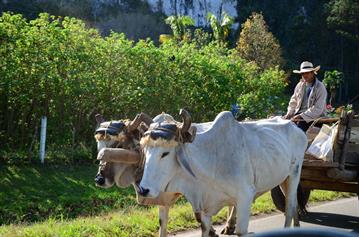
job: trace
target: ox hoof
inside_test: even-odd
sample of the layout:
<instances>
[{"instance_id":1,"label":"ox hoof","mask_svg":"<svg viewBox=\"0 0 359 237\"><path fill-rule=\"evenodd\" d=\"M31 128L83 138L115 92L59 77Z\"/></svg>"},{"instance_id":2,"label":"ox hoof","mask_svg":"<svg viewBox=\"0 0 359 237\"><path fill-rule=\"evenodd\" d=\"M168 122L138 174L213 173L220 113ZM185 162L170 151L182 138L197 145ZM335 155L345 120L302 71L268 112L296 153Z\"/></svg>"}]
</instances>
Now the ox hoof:
<instances>
[{"instance_id":1,"label":"ox hoof","mask_svg":"<svg viewBox=\"0 0 359 237\"><path fill-rule=\"evenodd\" d=\"M210 230L209 235L211 237L219 237L214 230Z\"/></svg>"},{"instance_id":2,"label":"ox hoof","mask_svg":"<svg viewBox=\"0 0 359 237\"><path fill-rule=\"evenodd\" d=\"M233 235L235 230L235 227L233 226L225 226L225 227L221 232L221 234L226 235Z\"/></svg>"},{"instance_id":3,"label":"ox hoof","mask_svg":"<svg viewBox=\"0 0 359 237\"><path fill-rule=\"evenodd\" d=\"M246 236L247 237L254 236L255 233L253 232L249 232L245 234L235 234L238 236Z\"/></svg>"},{"instance_id":4,"label":"ox hoof","mask_svg":"<svg viewBox=\"0 0 359 237\"><path fill-rule=\"evenodd\" d=\"M298 214L300 219L302 219L306 214L307 216L308 212L306 208L305 207L301 207L300 209L299 207Z\"/></svg>"}]
</instances>

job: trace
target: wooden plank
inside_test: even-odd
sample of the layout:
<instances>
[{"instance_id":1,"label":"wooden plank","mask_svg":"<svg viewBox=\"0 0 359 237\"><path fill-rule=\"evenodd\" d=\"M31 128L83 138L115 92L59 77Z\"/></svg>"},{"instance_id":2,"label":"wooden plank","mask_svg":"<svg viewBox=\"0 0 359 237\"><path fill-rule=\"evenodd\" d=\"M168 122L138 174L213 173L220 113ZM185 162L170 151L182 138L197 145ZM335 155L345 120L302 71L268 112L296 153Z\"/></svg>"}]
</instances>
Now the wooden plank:
<instances>
[{"instance_id":1,"label":"wooden plank","mask_svg":"<svg viewBox=\"0 0 359 237\"><path fill-rule=\"evenodd\" d=\"M304 158L304 160L321 160L312 155L308 153L305 153Z\"/></svg>"},{"instance_id":2,"label":"wooden plank","mask_svg":"<svg viewBox=\"0 0 359 237\"><path fill-rule=\"evenodd\" d=\"M325 190L336 191L347 192L358 193L359 195L359 183L355 183L337 182L333 182L317 181L305 180L301 180L301 184L303 188L316 189Z\"/></svg>"},{"instance_id":3,"label":"wooden plank","mask_svg":"<svg viewBox=\"0 0 359 237\"><path fill-rule=\"evenodd\" d=\"M352 113L354 112L349 112L346 117L347 123L347 124L344 135L343 146L339 160L339 164L342 169L344 168L344 165L348 149L349 145L350 133L352 123L354 114Z\"/></svg>"},{"instance_id":4,"label":"wooden plank","mask_svg":"<svg viewBox=\"0 0 359 237\"><path fill-rule=\"evenodd\" d=\"M359 120L357 119L353 119L351 122L351 126L354 127L359 127Z\"/></svg>"},{"instance_id":5,"label":"wooden plank","mask_svg":"<svg viewBox=\"0 0 359 237\"><path fill-rule=\"evenodd\" d=\"M354 153L358 153L359 155L359 144L349 143L348 144L348 152Z\"/></svg>"},{"instance_id":6,"label":"wooden plank","mask_svg":"<svg viewBox=\"0 0 359 237\"><path fill-rule=\"evenodd\" d=\"M308 169L304 167L303 168L301 174L301 180L303 179L307 180L318 181L326 181L330 182L334 180L332 179L327 176L327 172L328 168L324 169Z\"/></svg>"},{"instance_id":7,"label":"wooden plank","mask_svg":"<svg viewBox=\"0 0 359 237\"><path fill-rule=\"evenodd\" d=\"M338 168L330 168L327 172L327 176L332 179L335 180L346 182L354 182L359 181L359 179L357 179L359 171L355 170L351 170L345 169L342 170Z\"/></svg>"},{"instance_id":8,"label":"wooden plank","mask_svg":"<svg viewBox=\"0 0 359 237\"><path fill-rule=\"evenodd\" d=\"M334 123L336 122L341 118L337 117L335 118L322 118L317 121L317 123L321 124L322 123Z\"/></svg>"},{"instance_id":9,"label":"wooden plank","mask_svg":"<svg viewBox=\"0 0 359 237\"><path fill-rule=\"evenodd\" d=\"M338 128L337 133L334 140L333 155L333 161L335 162L339 162L341 159L344 142L344 140L346 128L345 123L346 125L346 113L347 112L343 111L342 112L339 124L338 123Z\"/></svg>"},{"instance_id":10,"label":"wooden plank","mask_svg":"<svg viewBox=\"0 0 359 237\"><path fill-rule=\"evenodd\" d=\"M326 161L319 159L313 160L315 159L305 159L303 163L303 167L320 167L324 168L327 167L334 168L339 167L339 166L338 162L332 162Z\"/></svg>"},{"instance_id":11,"label":"wooden plank","mask_svg":"<svg viewBox=\"0 0 359 237\"><path fill-rule=\"evenodd\" d=\"M309 153L305 153L304 157L304 161L311 162L326 162L328 161L324 161L323 159L318 158L315 156Z\"/></svg>"},{"instance_id":12,"label":"wooden plank","mask_svg":"<svg viewBox=\"0 0 359 237\"><path fill-rule=\"evenodd\" d=\"M345 165L351 164L349 165L353 166L358 166L357 170L359 170L359 153L352 152L348 152L347 155Z\"/></svg>"},{"instance_id":13,"label":"wooden plank","mask_svg":"<svg viewBox=\"0 0 359 237\"><path fill-rule=\"evenodd\" d=\"M355 143L359 144L359 127L353 127L355 128L351 128L350 141L351 143Z\"/></svg>"}]
</instances>

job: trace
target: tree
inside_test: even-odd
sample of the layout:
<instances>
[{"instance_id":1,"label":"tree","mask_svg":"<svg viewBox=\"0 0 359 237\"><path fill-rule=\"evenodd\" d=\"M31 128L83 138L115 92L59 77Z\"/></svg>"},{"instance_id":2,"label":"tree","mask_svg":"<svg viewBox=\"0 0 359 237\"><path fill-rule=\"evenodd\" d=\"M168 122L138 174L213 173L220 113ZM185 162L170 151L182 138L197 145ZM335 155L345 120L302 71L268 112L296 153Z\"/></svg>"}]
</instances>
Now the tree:
<instances>
[{"instance_id":1,"label":"tree","mask_svg":"<svg viewBox=\"0 0 359 237\"><path fill-rule=\"evenodd\" d=\"M212 29L214 38L218 41L224 43L227 38L229 34L230 28L234 22L234 19L225 12L223 14L222 19L220 22L215 15L209 12L207 16L207 20L208 20Z\"/></svg>"},{"instance_id":2,"label":"tree","mask_svg":"<svg viewBox=\"0 0 359 237\"><path fill-rule=\"evenodd\" d=\"M169 25L171 27L173 34L173 36L177 39L183 39L185 35L186 32L186 28L189 26L194 26L194 20L189 16L174 16L172 15L165 19L165 23Z\"/></svg>"},{"instance_id":3,"label":"tree","mask_svg":"<svg viewBox=\"0 0 359 237\"><path fill-rule=\"evenodd\" d=\"M359 1L355 0L332 0L326 5L328 14L327 21L328 25L336 30L337 32L345 37L359 41Z\"/></svg>"},{"instance_id":4,"label":"tree","mask_svg":"<svg viewBox=\"0 0 359 237\"><path fill-rule=\"evenodd\" d=\"M242 26L242 28L239 39L237 43L237 49L240 56L245 59L249 61L254 61L262 70L274 67L283 64L283 60L281 55L282 51L278 41L268 29L268 27L265 22L262 14L257 13L253 13L246 21Z\"/></svg>"},{"instance_id":5,"label":"tree","mask_svg":"<svg viewBox=\"0 0 359 237\"><path fill-rule=\"evenodd\" d=\"M357 87L358 89L358 83L356 79L359 75L359 63L357 59L359 52L359 0L331 0L326 6L325 8L327 15L326 21L328 26L336 31L340 36L340 45L339 63L338 67L344 72L346 76L343 84L344 94L345 97L350 96L354 96L358 94ZM340 101L342 97L340 92Z\"/></svg>"},{"instance_id":6,"label":"tree","mask_svg":"<svg viewBox=\"0 0 359 237\"><path fill-rule=\"evenodd\" d=\"M340 86L343 81L343 73L336 70L332 70L334 71L327 71L325 72L323 82L325 86L329 89L330 93L330 97L329 104L332 105L334 99L336 94L336 91Z\"/></svg>"}]
</instances>

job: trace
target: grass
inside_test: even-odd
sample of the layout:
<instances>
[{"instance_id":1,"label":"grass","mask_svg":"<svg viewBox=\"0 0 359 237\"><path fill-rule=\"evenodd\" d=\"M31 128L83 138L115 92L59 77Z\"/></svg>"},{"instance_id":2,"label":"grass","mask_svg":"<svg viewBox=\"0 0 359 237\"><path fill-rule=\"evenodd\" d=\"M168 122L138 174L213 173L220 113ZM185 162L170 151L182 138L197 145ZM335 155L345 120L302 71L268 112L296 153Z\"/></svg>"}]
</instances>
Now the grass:
<instances>
[{"instance_id":1,"label":"grass","mask_svg":"<svg viewBox=\"0 0 359 237\"><path fill-rule=\"evenodd\" d=\"M94 186L93 178L96 173L96 165L84 165L76 167L44 167L40 166L34 167L0 167L0 174L3 179L0 182L0 215L1 219L0 236L66 236L118 236L122 237L133 236L143 237L148 236L157 236L158 228L158 216L156 207L145 207L136 205L134 192L132 188L124 189L113 188L106 190L98 188ZM170 211L170 217L168 229L171 233L200 226L196 223L190 205L182 198ZM276 210L268 193L257 199L252 208L252 214L269 213ZM322 191L316 191L312 193L310 201L320 201L331 200L350 195L345 193ZM213 219L214 223L222 223L226 217L226 207Z\"/></svg>"},{"instance_id":2,"label":"grass","mask_svg":"<svg viewBox=\"0 0 359 237\"><path fill-rule=\"evenodd\" d=\"M89 216L115 209L121 208L136 204L134 190L131 188L121 190L114 187L108 190L97 188L94 184L94 178L98 168L94 165L84 165L82 166L53 166L49 167L45 166L21 167L0 167L0 202L0 224L21 223L25 222L28 223L43 221L49 218L58 219L68 219L75 218L79 216Z\"/></svg>"}]
</instances>

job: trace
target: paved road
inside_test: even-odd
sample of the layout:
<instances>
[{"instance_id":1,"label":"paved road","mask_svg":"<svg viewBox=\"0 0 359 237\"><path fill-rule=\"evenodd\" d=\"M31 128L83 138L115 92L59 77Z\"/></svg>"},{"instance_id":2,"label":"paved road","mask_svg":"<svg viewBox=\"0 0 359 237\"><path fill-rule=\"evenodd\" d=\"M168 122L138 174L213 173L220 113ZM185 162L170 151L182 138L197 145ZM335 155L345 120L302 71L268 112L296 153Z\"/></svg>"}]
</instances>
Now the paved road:
<instances>
[{"instance_id":1,"label":"paved road","mask_svg":"<svg viewBox=\"0 0 359 237\"><path fill-rule=\"evenodd\" d=\"M358 233L359 237L359 202L357 197L352 198L348 198L330 202L316 206L310 207L308 215L301 221L301 227L327 228L348 231ZM259 233L262 232L281 228L284 224L284 214L275 214L273 215L261 218L252 218L249 225L249 232ZM201 232L198 230L170 235L170 237L196 237L201 236ZM217 233L219 233L223 228L223 226L215 226ZM227 235L220 235L224 237Z\"/></svg>"}]
</instances>

